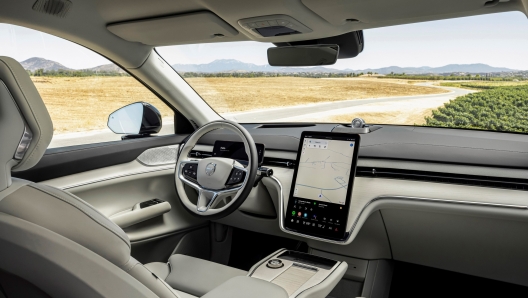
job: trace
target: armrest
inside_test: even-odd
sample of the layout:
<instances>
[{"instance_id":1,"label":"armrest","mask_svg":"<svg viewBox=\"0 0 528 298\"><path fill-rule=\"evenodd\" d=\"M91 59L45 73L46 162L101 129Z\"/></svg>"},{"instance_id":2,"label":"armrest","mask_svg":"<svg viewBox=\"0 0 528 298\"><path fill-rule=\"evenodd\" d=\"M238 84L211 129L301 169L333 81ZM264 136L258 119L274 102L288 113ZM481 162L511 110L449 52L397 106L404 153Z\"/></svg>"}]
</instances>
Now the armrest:
<instances>
[{"instance_id":1,"label":"armrest","mask_svg":"<svg viewBox=\"0 0 528 298\"><path fill-rule=\"evenodd\" d=\"M230 279L205 295L201 298L245 298L249 297L254 298L288 298L288 295L284 289L274 284L258 279L245 276L239 276Z\"/></svg>"},{"instance_id":2,"label":"armrest","mask_svg":"<svg viewBox=\"0 0 528 298\"><path fill-rule=\"evenodd\" d=\"M247 275L247 271L241 270L216 263L180 254L175 254L170 257L168 261L171 268L170 274L166 277L165 281L174 288L187 293L197 296L201 296L209 292L234 277Z\"/></svg>"},{"instance_id":3,"label":"armrest","mask_svg":"<svg viewBox=\"0 0 528 298\"><path fill-rule=\"evenodd\" d=\"M147 202L145 202L136 204L132 209L112 215L110 219L120 227L125 228L133 225L161 215L170 211L171 207L170 203L165 201L161 201L160 203L151 204L142 208L141 205Z\"/></svg>"}]
</instances>

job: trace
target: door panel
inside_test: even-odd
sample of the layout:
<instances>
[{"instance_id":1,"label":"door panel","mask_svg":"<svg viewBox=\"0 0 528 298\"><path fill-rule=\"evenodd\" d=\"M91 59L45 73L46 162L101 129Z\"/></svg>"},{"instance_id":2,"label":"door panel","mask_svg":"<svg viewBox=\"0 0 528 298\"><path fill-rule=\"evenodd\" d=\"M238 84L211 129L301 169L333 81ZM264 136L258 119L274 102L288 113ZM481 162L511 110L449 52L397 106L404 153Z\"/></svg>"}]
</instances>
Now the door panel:
<instances>
[{"instance_id":1,"label":"door panel","mask_svg":"<svg viewBox=\"0 0 528 298\"><path fill-rule=\"evenodd\" d=\"M42 182L46 184L61 188L78 196L92 205L101 212L108 217L120 212L132 209L136 204L153 199L161 199L171 204L171 210L167 213L124 229L134 246L141 242L140 246L144 249L147 243L152 241L152 250L164 250L160 255L166 255L168 250L173 250L181 237L188 232L207 226L207 222L195 217L185 210L179 201L174 185L174 164L148 167L135 160L131 162L71 175ZM172 238L170 240L159 241L165 237ZM172 243L174 247L167 247L167 243Z\"/></svg>"},{"instance_id":2,"label":"door panel","mask_svg":"<svg viewBox=\"0 0 528 298\"><path fill-rule=\"evenodd\" d=\"M64 189L78 196L92 205L101 212L108 217L120 212L132 209L136 204L153 199L159 199L169 202L172 210L160 216L137 224L124 229L132 242L156 237L190 229L205 222L195 217L185 210L179 201L174 185L174 165L151 167L143 166L135 160L129 163L85 172L42 182L43 183Z\"/></svg>"},{"instance_id":3,"label":"door panel","mask_svg":"<svg viewBox=\"0 0 528 298\"><path fill-rule=\"evenodd\" d=\"M166 261L178 246L187 247L186 239L191 239L193 244L200 238L200 249L196 250L198 257L208 257L210 244L208 222L194 216L185 210L178 198L174 183L174 162L156 165L141 160L140 156L152 158L152 154L142 154L150 148L169 145L171 156L177 152L178 144L185 138L183 134L163 137L155 137L137 140L53 149L49 150L39 164L32 170L13 174L18 177L54 186L74 194L86 201L108 217L120 212L130 210L139 203L157 198L167 202L171 205L170 211L159 216L144 221L124 229L132 242L132 255L142 262ZM200 235L198 238L191 235ZM186 253L193 254L192 250Z\"/></svg>"},{"instance_id":4,"label":"door panel","mask_svg":"<svg viewBox=\"0 0 528 298\"><path fill-rule=\"evenodd\" d=\"M129 140L85 145L67 147L48 149L45 154L36 166L26 171L12 173L13 177L29 180L35 182L39 182L74 174L130 162L136 159L141 153L150 148L170 145L179 144L184 140L187 135L170 135L168 136L160 136Z\"/></svg>"}]
</instances>

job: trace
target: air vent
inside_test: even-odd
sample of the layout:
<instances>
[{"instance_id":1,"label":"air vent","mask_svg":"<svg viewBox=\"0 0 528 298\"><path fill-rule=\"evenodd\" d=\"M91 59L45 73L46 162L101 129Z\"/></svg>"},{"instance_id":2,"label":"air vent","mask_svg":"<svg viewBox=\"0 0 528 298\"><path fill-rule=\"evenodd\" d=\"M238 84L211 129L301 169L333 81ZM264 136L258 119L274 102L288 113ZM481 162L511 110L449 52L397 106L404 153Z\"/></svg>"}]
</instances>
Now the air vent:
<instances>
[{"instance_id":1,"label":"air vent","mask_svg":"<svg viewBox=\"0 0 528 298\"><path fill-rule=\"evenodd\" d=\"M264 160L263 165L268 166L273 166L277 167L290 168L290 169L294 168L295 164L296 161L294 160L283 159L277 158L273 158L265 157Z\"/></svg>"},{"instance_id":2,"label":"air vent","mask_svg":"<svg viewBox=\"0 0 528 298\"><path fill-rule=\"evenodd\" d=\"M294 124L265 124L257 126L256 128L295 128L310 127L317 126L314 124L296 124L292 123Z\"/></svg>"},{"instance_id":3,"label":"air vent","mask_svg":"<svg viewBox=\"0 0 528 298\"><path fill-rule=\"evenodd\" d=\"M358 167L356 171L356 177L362 177L395 179L420 181L449 184L453 184L497 188L508 189L513 190L528 191L528 179L509 178L471 175L422 171L398 169L362 167Z\"/></svg>"},{"instance_id":4,"label":"air vent","mask_svg":"<svg viewBox=\"0 0 528 298\"><path fill-rule=\"evenodd\" d=\"M37 0L33 6L32 9L36 11L48 14L62 18L67 14L69 10L72 3L67 0Z\"/></svg>"}]
</instances>

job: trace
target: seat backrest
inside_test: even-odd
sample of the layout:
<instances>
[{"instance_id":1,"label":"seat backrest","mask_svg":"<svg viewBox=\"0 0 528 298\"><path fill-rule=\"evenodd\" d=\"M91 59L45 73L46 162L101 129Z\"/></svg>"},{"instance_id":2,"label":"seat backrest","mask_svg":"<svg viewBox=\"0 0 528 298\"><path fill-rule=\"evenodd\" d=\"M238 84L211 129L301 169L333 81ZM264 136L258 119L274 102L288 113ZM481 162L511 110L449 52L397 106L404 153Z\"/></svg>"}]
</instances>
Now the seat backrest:
<instances>
[{"instance_id":1,"label":"seat backrest","mask_svg":"<svg viewBox=\"0 0 528 298\"><path fill-rule=\"evenodd\" d=\"M50 142L53 133L52 122L44 104L30 77L18 62L8 57L0 57L0 166L0 249L0 270L8 274L12 274L29 282L51 296L80 297L161 297L177 297L172 290L164 281L159 279L131 256L131 245L128 237L123 230L109 219L83 200L67 192L48 186L18 179L11 178L11 171L26 170L38 163ZM110 288L109 281L116 282Z\"/></svg>"},{"instance_id":2,"label":"seat backrest","mask_svg":"<svg viewBox=\"0 0 528 298\"><path fill-rule=\"evenodd\" d=\"M31 168L40 160L51 140L53 133L52 121L44 104L36 88L27 73L19 63L13 59L6 57L0 57L0 166L0 191L11 185L11 170L25 170Z\"/></svg>"}]
</instances>

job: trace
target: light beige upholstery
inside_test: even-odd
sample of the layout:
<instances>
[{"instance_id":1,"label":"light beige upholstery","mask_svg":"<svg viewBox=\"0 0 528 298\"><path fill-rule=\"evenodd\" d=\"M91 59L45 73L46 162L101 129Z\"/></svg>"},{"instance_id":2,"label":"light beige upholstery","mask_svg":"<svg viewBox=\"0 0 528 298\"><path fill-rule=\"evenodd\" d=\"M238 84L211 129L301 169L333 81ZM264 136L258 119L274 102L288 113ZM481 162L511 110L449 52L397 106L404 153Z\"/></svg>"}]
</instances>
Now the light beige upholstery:
<instances>
[{"instance_id":1,"label":"light beige upholstery","mask_svg":"<svg viewBox=\"0 0 528 298\"><path fill-rule=\"evenodd\" d=\"M191 295L202 296L234 277L241 276L246 276L248 272L216 263L184 255L176 254L169 258L168 263L161 263L157 262L144 265L160 278L164 280L173 288Z\"/></svg>"},{"instance_id":2,"label":"light beige upholstery","mask_svg":"<svg viewBox=\"0 0 528 298\"><path fill-rule=\"evenodd\" d=\"M58 189L43 185L32 183L22 187L13 193L3 198L0 202L0 212L14 216L45 228L76 242L81 245L91 250L115 264L121 267L126 266L130 258L130 243L125 233L116 225L107 218L85 202L74 196Z\"/></svg>"},{"instance_id":3,"label":"light beige upholstery","mask_svg":"<svg viewBox=\"0 0 528 298\"><path fill-rule=\"evenodd\" d=\"M0 270L36 284L40 287L46 287L45 292L51 296L74 297L69 294L83 290L83 294L74 295L78 297L145 297L154 295L160 297L178 297L171 287L152 273L130 255L131 248L129 239L122 229L90 205L74 195L53 187L11 178L11 171L30 169L40 160L51 140L53 131L51 119L38 92L27 73L18 62L10 58L0 56L0 165L0 217L4 220L0 221L0 260ZM43 255L39 251L54 244L63 243L55 251L64 250L64 259L60 259L60 255L51 254ZM24 133L31 130L32 138L25 151L19 145ZM116 279L116 288L109 291L109 280ZM119 282L135 290L119 288ZM64 274L70 283L59 280ZM90 257L99 260L101 264L95 261L89 262ZM32 233L31 228L42 232L38 234ZM137 291L137 295L130 295L131 291ZM79 256L68 258L68 254ZM32 268L32 270L23 270L19 268ZM19 254L15 253L18 246Z\"/></svg>"},{"instance_id":4,"label":"light beige upholstery","mask_svg":"<svg viewBox=\"0 0 528 298\"><path fill-rule=\"evenodd\" d=\"M12 164L14 172L28 169L36 165L43 155L48 146L53 134L53 128L51 119L45 106L36 88L27 73L19 63L13 59L8 57L0 57L0 88L2 89L1 112L0 123L3 128L2 133L2 143L6 146L12 147L18 145L23 133L23 128L21 122L26 124L33 135L33 139L29 147L22 160ZM0 160L4 164L10 162L2 156ZM13 106L19 111L11 114L6 114L13 111ZM4 136L10 136L4 143ZM6 153L14 154L15 150ZM4 120L3 117L9 117ZM0 185L0 190L3 189Z\"/></svg>"},{"instance_id":5,"label":"light beige upholstery","mask_svg":"<svg viewBox=\"0 0 528 298\"><path fill-rule=\"evenodd\" d=\"M271 297L276 298L288 298L287 292L281 287L269 282L255 278L238 276L240 277L234 277L212 291L203 296L203 298L244 298L248 297L255 298L267 298Z\"/></svg>"},{"instance_id":6,"label":"light beige upholstery","mask_svg":"<svg viewBox=\"0 0 528 298\"><path fill-rule=\"evenodd\" d=\"M0 162L2 166L0 173L0 276L11 276L10 280L20 280L43 293L40 297L131 297L192 298L203 295L218 286L227 287L224 282L235 276L245 276L247 272L206 261L175 254L168 260L171 265L155 263L145 266L131 257L131 245L128 237L121 228L89 204L72 194L50 186L34 183L11 177L11 170L26 170L35 165L43 155L52 137L52 124L47 111L32 81L19 63L10 58L0 57ZM28 147L19 146L21 138L29 129L33 136ZM23 291L10 296L26 296ZM22 152L23 156L15 153ZM0 280L0 287L4 281Z\"/></svg>"}]
</instances>

